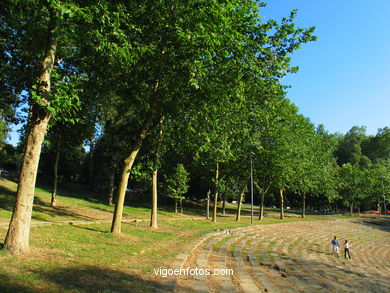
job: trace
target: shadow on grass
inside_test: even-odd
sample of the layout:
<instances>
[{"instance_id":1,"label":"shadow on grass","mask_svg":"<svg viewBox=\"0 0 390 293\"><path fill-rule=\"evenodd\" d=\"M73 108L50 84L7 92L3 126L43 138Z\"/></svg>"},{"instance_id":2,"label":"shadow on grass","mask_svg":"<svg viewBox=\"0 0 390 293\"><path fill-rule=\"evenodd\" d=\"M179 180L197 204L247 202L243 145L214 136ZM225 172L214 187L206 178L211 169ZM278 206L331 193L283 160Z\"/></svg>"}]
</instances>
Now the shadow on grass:
<instances>
[{"instance_id":1,"label":"shadow on grass","mask_svg":"<svg viewBox=\"0 0 390 293\"><path fill-rule=\"evenodd\" d=\"M144 280L138 276L110 269L102 268L90 266L59 269L55 269L50 271L33 271L38 277L39 282L34 289L34 283L12 280L10 276L0 272L0 292L4 293L25 292L23 293L44 292L77 292L81 293L98 292L127 292L131 293L146 292L172 292L172 289L164 288L157 282Z\"/></svg>"},{"instance_id":2,"label":"shadow on grass","mask_svg":"<svg viewBox=\"0 0 390 293\"><path fill-rule=\"evenodd\" d=\"M103 233L109 233L109 231L100 229L91 228L83 226L75 225L72 226L80 229L96 232Z\"/></svg>"},{"instance_id":3,"label":"shadow on grass","mask_svg":"<svg viewBox=\"0 0 390 293\"><path fill-rule=\"evenodd\" d=\"M97 218L86 216L73 211L67 210L66 208L60 207L53 207L48 204L37 197L35 197L34 200L34 211L43 213L52 216L70 217L82 220L93 220L97 219ZM34 215L33 218L38 220L47 221L47 219Z\"/></svg>"},{"instance_id":4,"label":"shadow on grass","mask_svg":"<svg viewBox=\"0 0 390 293\"><path fill-rule=\"evenodd\" d=\"M2 273L0 273L0 292L5 293L13 293L17 292L24 293L30 293L37 292L33 290L26 287L22 285L15 284L8 276Z\"/></svg>"},{"instance_id":5,"label":"shadow on grass","mask_svg":"<svg viewBox=\"0 0 390 293\"><path fill-rule=\"evenodd\" d=\"M15 192L3 186L0 186L0 208L6 210L12 211L15 201Z\"/></svg>"},{"instance_id":6,"label":"shadow on grass","mask_svg":"<svg viewBox=\"0 0 390 293\"><path fill-rule=\"evenodd\" d=\"M92 192L85 186L73 184L68 191L66 184L59 188L58 196L60 201L61 197L79 199L94 204L100 204L104 206L91 206L90 208L109 213L113 213L113 207L108 205L105 198L100 194ZM46 202L36 196L34 200L34 211L38 212L33 218L37 220L46 221L51 221L39 214L40 213L48 215L52 217L58 216L63 217L70 217L82 220L93 220L98 218L88 216L60 206L52 207ZM206 217L206 202L199 202L185 200L183 203L183 214L189 216ZM14 192L6 187L0 186L0 208L7 210L12 211L14 203ZM133 216L131 208L139 208L146 209L148 213L151 208L151 204L147 202L135 202L130 200L126 200L125 205L131 209L124 211L124 216ZM174 202L164 197L159 198L158 209L161 212L174 213ZM223 217L235 215L237 207L229 205L226 208L226 213ZM243 205L241 215L246 216L250 215L250 207ZM39 187L50 194L50 189L47 185L39 184ZM294 211L285 211L286 217L295 214ZM271 209L267 208L267 212L273 212L278 213L279 209ZM218 204L218 216L221 216L221 203ZM258 205L255 208L255 216L258 217ZM212 211L212 203L210 206L210 214ZM125 196L131 198L130 193Z\"/></svg>"},{"instance_id":7,"label":"shadow on grass","mask_svg":"<svg viewBox=\"0 0 390 293\"><path fill-rule=\"evenodd\" d=\"M356 221L353 222L359 224L366 226L370 226L369 227L378 229L386 232L390 232L390 216L382 216L378 217L366 217L362 220Z\"/></svg>"},{"instance_id":8,"label":"shadow on grass","mask_svg":"<svg viewBox=\"0 0 390 293\"><path fill-rule=\"evenodd\" d=\"M293 276L299 279L302 283L306 283L307 289L314 285L322 288L317 291L325 290L328 292L374 292L378 293L380 292L387 293L389 289L389 281L381 275L376 273L370 266L366 267L366 272L362 274L359 269L349 264L350 260L346 260L345 266L342 267L342 260L337 262L332 262L331 255L329 263L319 259L315 260L290 255L286 253L275 252L279 258L283 259L284 263L288 263L286 272L278 269L273 265L260 263L261 266L268 267L269 270L274 270L282 276L287 278ZM317 255L320 251L308 249L308 250L313 252L312 255ZM298 266L300 269L291 270L291 264L296 267ZM385 273L386 268L381 272ZM320 252L325 254L325 252Z\"/></svg>"},{"instance_id":9,"label":"shadow on grass","mask_svg":"<svg viewBox=\"0 0 390 293\"><path fill-rule=\"evenodd\" d=\"M44 272L36 272L41 276L57 287L54 288L60 292L79 292L83 293L92 292L154 292L169 292L169 290L163 291L160 284L156 282L144 280L138 276L106 268L102 268L93 266L85 266L81 267L67 268Z\"/></svg>"}]
</instances>

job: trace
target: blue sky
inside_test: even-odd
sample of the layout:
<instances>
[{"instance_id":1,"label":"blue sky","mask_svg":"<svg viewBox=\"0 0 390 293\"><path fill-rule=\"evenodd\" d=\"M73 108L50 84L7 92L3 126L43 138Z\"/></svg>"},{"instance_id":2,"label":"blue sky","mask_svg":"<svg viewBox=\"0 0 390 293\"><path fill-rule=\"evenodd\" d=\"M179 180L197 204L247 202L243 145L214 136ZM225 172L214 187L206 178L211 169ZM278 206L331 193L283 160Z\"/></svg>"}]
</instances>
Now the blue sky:
<instances>
[{"instance_id":1,"label":"blue sky","mask_svg":"<svg viewBox=\"0 0 390 293\"><path fill-rule=\"evenodd\" d=\"M262 8L261 14L268 18L279 20L283 17L288 16L291 10L297 8L298 12L296 23L302 27L316 26L317 41L303 45L301 50L294 53L292 57L292 64L300 67L299 72L285 78L284 83L292 86L287 95L299 108L301 113L310 118L313 123L317 124L322 123L329 132L337 132L346 133L353 125L366 126L368 134L376 134L378 128L390 126L390 0L344 0L340 1L300 0L268 0L266 8Z\"/></svg>"}]
</instances>

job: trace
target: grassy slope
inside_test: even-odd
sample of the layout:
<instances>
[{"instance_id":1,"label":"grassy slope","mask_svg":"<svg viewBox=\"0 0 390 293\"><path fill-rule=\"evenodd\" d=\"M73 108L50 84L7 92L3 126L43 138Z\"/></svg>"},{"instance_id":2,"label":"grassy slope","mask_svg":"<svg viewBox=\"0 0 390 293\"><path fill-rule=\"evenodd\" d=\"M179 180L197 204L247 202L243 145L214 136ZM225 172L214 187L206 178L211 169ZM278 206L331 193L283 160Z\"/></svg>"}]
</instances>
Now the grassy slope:
<instances>
[{"instance_id":1,"label":"grassy slope","mask_svg":"<svg viewBox=\"0 0 390 293\"><path fill-rule=\"evenodd\" d=\"M149 209L145 207L136 207L126 206L124 210L125 219L137 218L143 220L138 223L131 222L123 223L121 236L115 236L109 233L111 223L89 224L57 225L32 227L30 240L33 250L30 254L17 258L0 251L0 292L65 292L153 292L157 285L153 270L161 267L169 268L177 254L187 248L189 243L203 234L219 228L244 226L249 224L249 217L245 215L240 223L235 222L233 214L229 214L218 219L218 223L213 224L205 220L195 220L195 214L203 213L193 205L182 218L163 208L159 213L159 230L153 230L148 227ZM50 194L47 190L36 188L33 216L33 223L43 222L111 220L113 207L91 200L86 200L79 194L75 194L58 197L56 209L49 206ZM7 223L11 215L16 184L10 181L0 179L0 240L5 239ZM265 219L264 224L279 222L276 213L272 214L268 211L269 217ZM295 214L287 214L286 222L300 220ZM230 205L228 211L233 213L234 206ZM307 220L319 219L309 216Z\"/></svg>"}]
</instances>

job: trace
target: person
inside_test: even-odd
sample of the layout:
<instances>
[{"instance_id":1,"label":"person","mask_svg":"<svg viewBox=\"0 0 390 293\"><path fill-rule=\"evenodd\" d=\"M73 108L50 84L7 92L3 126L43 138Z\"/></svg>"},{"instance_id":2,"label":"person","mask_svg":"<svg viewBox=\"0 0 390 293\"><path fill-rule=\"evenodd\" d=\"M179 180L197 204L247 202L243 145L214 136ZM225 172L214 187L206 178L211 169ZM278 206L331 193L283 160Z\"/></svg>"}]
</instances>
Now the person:
<instances>
[{"instance_id":1,"label":"person","mask_svg":"<svg viewBox=\"0 0 390 293\"><path fill-rule=\"evenodd\" d=\"M332 249L332 255L336 254L338 258L339 256L339 244L336 236L333 237L335 238L331 241Z\"/></svg>"},{"instance_id":2,"label":"person","mask_svg":"<svg viewBox=\"0 0 390 293\"><path fill-rule=\"evenodd\" d=\"M347 258L347 254L350 260L351 258L350 253L350 249L349 245L348 240L345 240L345 242L344 247L345 245L344 254L345 258Z\"/></svg>"}]
</instances>

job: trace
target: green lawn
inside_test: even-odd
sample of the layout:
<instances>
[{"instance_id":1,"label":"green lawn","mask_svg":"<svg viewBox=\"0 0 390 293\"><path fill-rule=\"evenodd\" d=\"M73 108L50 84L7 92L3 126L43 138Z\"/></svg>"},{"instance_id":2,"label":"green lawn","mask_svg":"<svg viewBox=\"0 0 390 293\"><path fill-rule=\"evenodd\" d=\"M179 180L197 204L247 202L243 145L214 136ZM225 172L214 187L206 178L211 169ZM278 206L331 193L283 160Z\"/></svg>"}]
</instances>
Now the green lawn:
<instances>
[{"instance_id":1,"label":"green lawn","mask_svg":"<svg viewBox=\"0 0 390 293\"><path fill-rule=\"evenodd\" d=\"M203 207L187 203L184 211L188 213L182 216L169 212L172 207L163 207L159 215L159 230L149 229L148 222L150 210L144 206L126 206L124 210L127 219L136 218L141 222L125 222L122 226L122 235L116 236L109 233L113 208L96 200L86 200L84 195L79 193L59 195L57 207L53 208L49 206L51 192L37 187L33 215L33 222L43 221L48 222L75 221L73 224L32 227L30 241L32 249L30 254L19 257L12 256L0 250L0 292L126 292L154 292L157 285L153 270L162 267L170 267L176 255L189 247L189 243L204 234L222 228L231 228L249 225L249 206L245 207L241 222L234 222L234 205L228 205L229 214L220 216L215 224L199 217L204 211ZM11 214L16 186L14 182L0 179L0 243L5 238L7 225ZM301 220L294 214L286 214L287 218L282 221L277 218L278 214L268 210L269 216L261 224L267 224ZM101 224L76 224L76 221L105 220L109 222ZM325 218L328 216L308 216L306 220Z\"/></svg>"}]
</instances>

